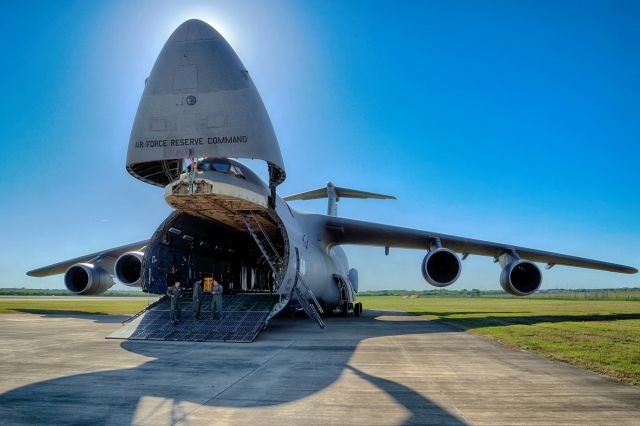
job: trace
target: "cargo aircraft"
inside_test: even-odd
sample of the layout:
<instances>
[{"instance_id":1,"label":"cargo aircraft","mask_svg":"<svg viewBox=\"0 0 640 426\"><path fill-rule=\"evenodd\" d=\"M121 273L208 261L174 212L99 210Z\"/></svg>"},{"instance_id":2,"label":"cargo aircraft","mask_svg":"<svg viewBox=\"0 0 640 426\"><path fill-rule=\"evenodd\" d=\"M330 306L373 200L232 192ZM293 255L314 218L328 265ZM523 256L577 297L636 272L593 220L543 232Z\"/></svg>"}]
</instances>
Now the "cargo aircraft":
<instances>
[{"instance_id":1,"label":"cargo aircraft","mask_svg":"<svg viewBox=\"0 0 640 426\"><path fill-rule=\"evenodd\" d=\"M276 136L267 112L247 70L226 40L208 24L199 20L188 20L175 30L161 51L146 82L130 136L126 168L132 176L151 185L163 187L166 202L175 209L160 225L150 239L108 249L30 271L29 276L40 277L63 273L66 287L76 295L95 295L107 291L117 280L125 285L137 287L148 293L163 294L174 280L180 280L188 289L197 277L215 276L225 286L225 293L268 293L278 295L269 313L270 318L288 308L304 311L322 327L322 312L340 311L349 315L359 315L362 307L357 301L358 270L350 268L342 244L354 244L384 247L387 254L391 246L426 251L421 267L424 278L432 286L445 287L454 283L460 275L463 261L470 255L487 256L500 266L500 286L515 297L534 294L541 287L542 273L536 263L546 264L546 268L561 265L632 274L638 270L627 266L516 246L339 217L337 207L341 198L366 198L389 199L394 197L335 186L330 182L325 187L281 198L275 188L286 179L285 168ZM288 200L328 199L327 215L303 213L291 208ZM270 181L263 182L241 159L264 160Z\"/></svg>"}]
</instances>

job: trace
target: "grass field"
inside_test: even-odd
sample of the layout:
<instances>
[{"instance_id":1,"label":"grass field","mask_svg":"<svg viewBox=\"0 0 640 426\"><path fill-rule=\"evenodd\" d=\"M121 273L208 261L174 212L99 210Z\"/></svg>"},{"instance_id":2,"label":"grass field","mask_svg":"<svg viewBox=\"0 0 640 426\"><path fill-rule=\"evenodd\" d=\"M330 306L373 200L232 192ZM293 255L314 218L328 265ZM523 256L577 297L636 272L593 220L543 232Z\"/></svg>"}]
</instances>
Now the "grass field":
<instances>
[{"instance_id":1,"label":"grass field","mask_svg":"<svg viewBox=\"0 0 640 426\"><path fill-rule=\"evenodd\" d=\"M123 315L136 313L148 305L148 298L135 299L109 298L92 298L88 299L80 297L72 297L55 299L50 297L21 297L17 298L3 297L0 300L0 313L22 313L45 314L57 313L60 314L118 314Z\"/></svg>"},{"instance_id":2,"label":"grass field","mask_svg":"<svg viewBox=\"0 0 640 426\"><path fill-rule=\"evenodd\" d=\"M366 309L395 309L439 320L459 328L483 335L507 346L541 354L549 358L563 361L617 378L628 383L640 385L640 301L545 300L535 299L444 298L404 298L395 296L359 297Z\"/></svg>"},{"instance_id":3,"label":"grass field","mask_svg":"<svg viewBox=\"0 0 640 426\"><path fill-rule=\"evenodd\" d=\"M399 310L439 320L461 329L480 334L514 348L523 349L611 376L632 384L640 385L640 301L615 301L473 298L403 298L399 296L365 296L359 298L366 309L390 309ZM132 314L142 309L153 299L89 298L58 298L44 297L20 298L0 297L0 313L69 314Z\"/></svg>"}]
</instances>

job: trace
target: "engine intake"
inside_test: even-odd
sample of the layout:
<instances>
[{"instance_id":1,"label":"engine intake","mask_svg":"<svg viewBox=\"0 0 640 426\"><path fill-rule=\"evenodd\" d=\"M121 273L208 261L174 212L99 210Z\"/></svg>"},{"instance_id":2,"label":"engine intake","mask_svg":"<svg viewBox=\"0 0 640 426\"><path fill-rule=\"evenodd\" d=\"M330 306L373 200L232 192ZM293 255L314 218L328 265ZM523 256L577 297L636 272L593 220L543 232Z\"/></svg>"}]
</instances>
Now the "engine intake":
<instances>
[{"instance_id":1,"label":"engine intake","mask_svg":"<svg viewBox=\"0 0 640 426\"><path fill-rule=\"evenodd\" d=\"M524 260L514 260L505 266L502 271L500 277L500 283L503 289L508 293L517 296L525 296L533 294L540 288L542 280L542 275L540 270L534 263Z\"/></svg>"},{"instance_id":2,"label":"engine intake","mask_svg":"<svg viewBox=\"0 0 640 426\"><path fill-rule=\"evenodd\" d=\"M64 281L65 285L70 292L79 295L95 295L103 293L114 285L113 277L102 268L91 263L77 263L68 268L64 275Z\"/></svg>"},{"instance_id":3,"label":"engine intake","mask_svg":"<svg viewBox=\"0 0 640 426\"><path fill-rule=\"evenodd\" d=\"M422 263L422 273L425 280L432 285L438 287L445 287L454 283L460 275L462 266L459 257L451 250L444 248L436 248L428 252Z\"/></svg>"},{"instance_id":4,"label":"engine intake","mask_svg":"<svg viewBox=\"0 0 640 426\"><path fill-rule=\"evenodd\" d=\"M122 284L133 287L141 287L142 265L144 254L142 251L131 251L123 254L116 260L114 268L115 276Z\"/></svg>"}]
</instances>

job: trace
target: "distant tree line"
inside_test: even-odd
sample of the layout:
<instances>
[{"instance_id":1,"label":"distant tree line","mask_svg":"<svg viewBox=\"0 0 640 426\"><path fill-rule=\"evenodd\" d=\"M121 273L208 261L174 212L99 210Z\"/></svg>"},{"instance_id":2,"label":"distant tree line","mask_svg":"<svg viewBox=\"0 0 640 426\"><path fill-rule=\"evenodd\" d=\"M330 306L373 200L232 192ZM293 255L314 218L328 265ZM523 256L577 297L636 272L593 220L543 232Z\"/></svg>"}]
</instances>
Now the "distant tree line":
<instances>
[{"instance_id":1,"label":"distant tree line","mask_svg":"<svg viewBox=\"0 0 640 426\"><path fill-rule=\"evenodd\" d=\"M430 297L438 296L449 297L453 297L460 296L469 297L493 294L499 295L502 291L496 291L492 290L484 291L478 289L466 290L468 289L457 290L435 289L433 290L382 290L362 291L357 294L364 296L407 296Z\"/></svg>"},{"instance_id":2,"label":"distant tree line","mask_svg":"<svg viewBox=\"0 0 640 426\"><path fill-rule=\"evenodd\" d=\"M600 289L552 289L540 290L527 298L561 299L571 299L578 300L582 299L591 300L640 300L640 288L624 287L626 288ZM459 290L435 289L429 290L383 290L361 291L358 295L365 296L394 296L417 297L483 297L506 298L517 297L509 294L501 290L487 290L473 289L469 290L465 289Z\"/></svg>"},{"instance_id":3,"label":"distant tree line","mask_svg":"<svg viewBox=\"0 0 640 426\"><path fill-rule=\"evenodd\" d=\"M640 288L625 287L612 289L549 289L541 290L528 298L588 300L640 300ZM380 290L362 291L357 294L363 296L393 296L416 297L483 297L506 298L514 297L501 290L481 290L476 288L469 290L465 289L457 290L438 289L420 290ZM68 291L57 289L2 288L1 288L0 289L0 296L69 296L73 294ZM150 295L139 290L130 291L108 291L100 296L117 297L150 297Z\"/></svg>"}]
</instances>

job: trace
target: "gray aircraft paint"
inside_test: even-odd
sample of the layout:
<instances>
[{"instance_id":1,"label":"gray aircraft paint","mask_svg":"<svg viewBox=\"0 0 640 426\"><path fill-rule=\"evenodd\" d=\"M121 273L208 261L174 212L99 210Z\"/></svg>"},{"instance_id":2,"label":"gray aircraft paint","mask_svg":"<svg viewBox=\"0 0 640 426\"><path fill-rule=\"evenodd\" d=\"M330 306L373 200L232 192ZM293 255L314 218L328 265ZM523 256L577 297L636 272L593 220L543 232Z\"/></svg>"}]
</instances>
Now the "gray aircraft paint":
<instances>
[{"instance_id":1,"label":"gray aircraft paint","mask_svg":"<svg viewBox=\"0 0 640 426\"><path fill-rule=\"evenodd\" d=\"M276 137L263 104L255 87L234 51L216 31L201 21L191 20L181 25L173 34L158 57L146 85L135 120L129 145L127 168L135 177L156 185L161 184L140 174L146 168L167 168L167 161L182 161L188 157L217 157L262 159L270 165L272 187L284 179L284 166ZM383 195L336 187L329 183L327 187L284 198L274 196L271 205L284 230L288 243L288 262L282 269L276 291L282 294L284 302L278 305L273 315L285 308L288 302L295 300L293 289L299 274L325 309L335 308L340 302L340 292L335 275L346 281L358 273L350 273L347 257L340 245L349 244L410 248L428 251L440 247L452 250L463 255L463 259L470 254L493 257L495 261L506 258L546 263L550 266L564 265L624 273L636 273L637 269L627 266L492 242L336 217L338 198L391 198ZM74 264L102 257L116 257L128 250L136 250L148 243L144 241L76 258L28 272L32 277L57 274ZM327 197L329 201L328 215L300 213L288 206L285 200L318 198ZM229 138L226 143L207 143L212 138ZM261 195L265 197L271 196L267 186L263 183ZM173 179L188 179L178 174ZM148 145L146 141L164 141Z\"/></svg>"},{"instance_id":2,"label":"gray aircraft paint","mask_svg":"<svg viewBox=\"0 0 640 426\"><path fill-rule=\"evenodd\" d=\"M224 38L210 26L200 20L189 20L178 27L163 47L146 82L131 132L127 160L127 170L138 179L144 177L136 166L140 164L193 157L223 157L257 159L266 161L278 171L277 184L285 178L284 164L277 139L270 120L259 94L248 72L234 51Z\"/></svg>"}]
</instances>

